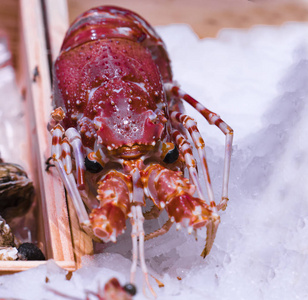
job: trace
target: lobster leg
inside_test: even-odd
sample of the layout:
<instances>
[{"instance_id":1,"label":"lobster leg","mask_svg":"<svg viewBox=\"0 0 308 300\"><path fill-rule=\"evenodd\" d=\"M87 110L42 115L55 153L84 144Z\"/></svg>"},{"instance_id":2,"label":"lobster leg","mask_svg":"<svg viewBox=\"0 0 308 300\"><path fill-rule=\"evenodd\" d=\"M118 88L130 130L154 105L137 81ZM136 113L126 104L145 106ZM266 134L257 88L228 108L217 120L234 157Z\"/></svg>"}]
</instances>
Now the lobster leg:
<instances>
[{"instance_id":1,"label":"lobster leg","mask_svg":"<svg viewBox=\"0 0 308 300\"><path fill-rule=\"evenodd\" d=\"M216 205L214 199L214 195L212 187L207 163L205 149L204 150L205 145L203 140L196 125L196 123L192 118L187 115L177 112L173 111L170 116L172 121L182 123L184 126L188 131L191 137L198 152L199 157L201 162L202 171L206 181L206 187L208 195L210 205L212 206L214 211L216 211Z\"/></svg>"},{"instance_id":2,"label":"lobster leg","mask_svg":"<svg viewBox=\"0 0 308 300\"><path fill-rule=\"evenodd\" d=\"M58 124L51 130L52 138L52 145L51 150L52 158L56 167L65 186L67 191L71 198L73 202L79 222L82 228L91 236L93 236L93 233L91 229L89 220L88 215L82 200L80 196L72 170L72 165L70 145L66 138L62 138L64 134L64 130L60 124Z\"/></svg>"},{"instance_id":3,"label":"lobster leg","mask_svg":"<svg viewBox=\"0 0 308 300\"><path fill-rule=\"evenodd\" d=\"M216 206L218 210L222 209L223 210L226 208L228 200L228 187L230 168L232 147L233 135L233 131L231 127L227 124L215 113L209 110L196 100L182 90L178 87L172 84L168 83L164 85L168 91L176 97L178 97L182 99L188 103L204 116L208 123L212 125L216 125L226 136L225 145L225 156L224 167L223 180L222 195L220 203Z\"/></svg>"},{"instance_id":4,"label":"lobster leg","mask_svg":"<svg viewBox=\"0 0 308 300\"><path fill-rule=\"evenodd\" d=\"M156 206L154 204L153 206L150 210L143 213L145 219L148 220L157 219L161 213L163 211Z\"/></svg>"},{"instance_id":5,"label":"lobster leg","mask_svg":"<svg viewBox=\"0 0 308 300\"><path fill-rule=\"evenodd\" d=\"M191 147L189 143L180 131L174 129L173 137L183 156L187 167L189 171L190 177L192 182L195 186L197 190L198 194L200 198L199 200L205 201L205 198L201 189L200 182L198 178L196 167L196 163L193 157L192 151ZM201 255L204 257L209 253L212 247L216 234L220 220L217 214L217 211L214 200L210 201L211 206L208 207L211 209L211 214L205 223L207 227L207 231L206 244L204 249ZM212 192L208 171L206 174L207 178L207 185L210 197ZM206 169L207 171L207 165L205 165ZM203 161L206 163L206 160ZM168 229L168 226L165 228Z\"/></svg>"},{"instance_id":6,"label":"lobster leg","mask_svg":"<svg viewBox=\"0 0 308 300\"><path fill-rule=\"evenodd\" d=\"M164 234L168 232L171 227L172 227L173 223L169 218L161 228L157 230L146 235L145 236L145 241L159 236ZM146 220L149 220L158 218L162 211L163 210L159 208L155 205L154 204L150 211L144 212L143 215Z\"/></svg>"},{"instance_id":7,"label":"lobster leg","mask_svg":"<svg viewBox=\"0 0 308 300\"><path fill-rule=\"evenodd\" d=\"M77 175L76 173L78 188L82 190L83 190L85 185L84 180L85 167L84 162L84 157L82 152L83 146L82 147L81 137L77 130L74 128L68 128L65 133L68 138L69 142L73 149L75 159L76 167Z\"/></svg>"},{"instance_id":8,"label":"lobster leg","mask_svg":"<svg viewBox=\"0 0 308 300\"><path fill-rule=\"evenodd\" d=\"M144 276L145 282L153 296L156 297L156 294L151 286L149 282L148 273L145 261L144 246L144 237L145 235L143 226L144 218L141 207L145 204L144 199L144 190L142 186L142 181L140 172L138 168L133 168L130 173L131 175L133 187L131 200L132 204L131 209L131 214L132 234L131 234L133 246L133 261L131 271L131 281L133 284L135 275L137 263L138 255L138 241L139 243L139 253L141 269ZM143 165L142 161L139 162Z\"/></svg>"},{"instance_id":9,"label":"lobster leg","mask_svg":"<svg viewBox=\"0 0 308 300\"><path fill-rule=\"evenodd\" d=\"M139 239L139 253L140 259L141 269L144 275L145 282L152 294L156 297L156 294L151 286L149 282L148 273L145 261L144 246L144 232L143 225L144 219L141 207L140 205L136 205L131 207L132 216L131 219L132 228L132 232L131 237L132 235L133 251L133 261L131 269L131 282L134 283L134 280L136 271L138 255L138 237Z\"/></svg>"},{"instance_id":10,"label":"lobster leg","mask_svg":"<svg viewBox=\"0 0 308 300\"><path fill-rule=\"evenodd\" d=\"M169 218L161 228L155 231L150 233L145 236L145 241L150 239L155 238L164 234L168 232L171 227L172 227L173 223L170 218Z\"/></svg>"},{"instance_id":11,"label":"lobster leg","mask_svg":"<svg viewBox=\"0 0 308 300\"><path fill-rule=\"evenodd\" d=\"M196 162L193 156L193 153L192 148L190 144L180 131L176 130L174 130L172 136L184 158L186 166L187 166L189 173L191 181L195 186L196 187L199 198L205 201L205 197L202 190L200 182L198 178L198 175L196 167Z\"/></svg>"}]
</instances>

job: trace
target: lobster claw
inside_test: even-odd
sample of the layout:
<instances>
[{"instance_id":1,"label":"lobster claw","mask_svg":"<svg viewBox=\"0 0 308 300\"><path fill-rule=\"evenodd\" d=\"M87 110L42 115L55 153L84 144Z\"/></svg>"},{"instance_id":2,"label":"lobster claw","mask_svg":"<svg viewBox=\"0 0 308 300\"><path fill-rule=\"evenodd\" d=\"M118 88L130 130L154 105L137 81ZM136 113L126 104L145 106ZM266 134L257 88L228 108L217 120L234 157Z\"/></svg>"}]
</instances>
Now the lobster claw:
<instances>
[{"instance_id":1,"label":"lobster claw","mask_svg":"<svg viewBox=\"0 0 308 300\"><path fill-rule=\"evenodd\" d=\"M189 231L203 227L208 221L212 214L211 210L207 208L206 204L198 198L193 197L187 193L183 193L169 200L166 206L167 211L172 220L181 225L188 228Z\"/></svg>"},{"instance_id":2,"label":"lobster claw","mask_svg":"<svg viewBox=\"0 0 308 300\"><path fill-rule=\"evenodd\" d=\"M116 242L116 237L124 232L125 228L125 224L126 218L125 213L118 206L113 203L107 203L106 205L93 209L89 216L90 221L92 226L94 235L104 242L113 241L111 242Z\"/></svg>"},{"instance_id":3,"label":"lobster claw","mask_svg":"<svg viewBox=\"0 0 308 300\"><path fill-rule=\"evenodd\" d=\"M192 233L192 231L201 228L205 226L207 227L207 232L206 243L204 249L201 254L204 259L210 251L213 245L219 223L220 223L220 217L209 208L206 203L198 198L194 197L187 193L182 194L171 199L166 206L166 209L173 222L174 220L177 224L177 229L184 227L188 229L188 233Z\"/></svg>"},{"instance_id":4,"label":"lobster claw","mask_svg":"<svg viewBox=\"0 0 308 300\"><path fill-rule=\"evenodd\" d=\"M207 227L207 235L205 247L201 255L204 257L209 253L214 241L216 233L220 220L219 215L214 211L213 207L209 205L201 199L193 196L195 192L195 187L183 176L181 172L177 172L167 169L160 165L156 164L149 167L144 174L146 174L143 179L146 184L147 193L155 205L160 209L165 208L169 216L171 222L176 223L176 228L179 229L182 227L187 228L189 233L195 230L205 226ZM156 236L159 232L150 234L147 238L151 238Z\"/></svg>"},{"instance_id":5,"label":"lobster claw","mask_svg":"<svg viewBox=\"0 0 308 300\"><path fill-rule=\"evenodd\" d=\"M89 216L94 235L104 242L110 242L108 241L116 242L117 236L123 233L126 227L125 224L127 216L130 211L129 198L129 194L127 182L129 179L124 175L116 171L111 171L98 182L98 193L97 198L100 202L99 207L93 209Z\"/></svg>"}]
</instances>

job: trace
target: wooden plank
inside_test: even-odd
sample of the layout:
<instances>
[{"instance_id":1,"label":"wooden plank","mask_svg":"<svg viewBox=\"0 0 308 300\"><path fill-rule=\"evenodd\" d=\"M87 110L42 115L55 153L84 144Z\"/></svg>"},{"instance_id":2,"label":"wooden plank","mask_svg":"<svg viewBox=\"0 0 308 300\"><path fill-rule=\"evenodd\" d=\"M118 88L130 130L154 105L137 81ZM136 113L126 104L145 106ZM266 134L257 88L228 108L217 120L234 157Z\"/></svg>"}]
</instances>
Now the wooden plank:
<instances>
[{"instance_id":1,"label":"wooden plank","mask_svg":"<svg viewBox=\"0 0 308 300\"><path fill-rule=\"evenodd\" d=\"M57 261L63 261L70 265L74 264L74 260L73 249L71 239L65 194L62 183L56 174L56 170L51 170L48 174L45 170L45 161L50 155L50 136L47 130L47 125L51 109L51 90L49 70L46 51L45 35L41 10L41 1L37 0L20 0L20 8L22 24L22 34L25 52L25 59L26 65L25 69L26 83L26 94L27 110L29 114L28 118L32 121L30 127L33 153L32 151L33 161L37 172L38 190L41 200L46 248L47 258L53 258ZM33 77L36 70L38 76Z\"/></svg>"},{"instance_id":2,"label":"wooden plank","mask_svg":"<svg viewBox=\"0 0 308 300\"><path fill-rule=\"evenodd\" d=\"M1 275L8 274L10 274L18 272L25 271L31 268L37 267L37 266L46 264L46 261L2 261L1 264ZM69 271L74 271L75 269L75 263L73 262L59 261L55 261L56 264L60 267Z\"/></svg>"},{"instance_id":3,"label":"wooden plank","mask_svg":"<svg viewBox=\"0 0 308 300\"><path fill-rule=\"evenodd\" d=\"M53 63L58 55L66 32L69 26L69 21L68 17L67 4L65 0L45 0L45 6L48 30L47 30L49 37L49 42L51 53L51 59ZM80 228L78 220L72 201L68 195L67 196L68 203L70 222L73 242L75 261L76 259L77 268L81 267L81 260L82 256L87 255L93 254L93 242L91 238Z\"/></svg>"}]
</instances>

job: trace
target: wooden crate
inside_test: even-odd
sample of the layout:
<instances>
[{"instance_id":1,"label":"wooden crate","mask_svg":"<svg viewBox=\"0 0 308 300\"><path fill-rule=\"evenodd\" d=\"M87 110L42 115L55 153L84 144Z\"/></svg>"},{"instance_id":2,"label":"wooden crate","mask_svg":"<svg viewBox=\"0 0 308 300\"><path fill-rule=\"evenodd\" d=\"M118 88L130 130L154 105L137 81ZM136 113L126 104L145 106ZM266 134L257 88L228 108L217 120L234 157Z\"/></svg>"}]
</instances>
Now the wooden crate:
<instances>
[{"instance_id":1,"label":"wooden crate","mask_svg":"<svg viewBox=\"0 0 308 300\"><path fill-rule=\"evenodd\" d=\"M75 270L76 266L74 256L65 191L62 183L57 175L56 170L51 168L50 172L45 172L45 163L50 154L51 139L46 127L50 117L51 107L51 90L50 71L46 43L41 0L14 0L0 3L2 15L10 16L14 21L7 24L1 24L8 35L14 54L14 64L17 71L18 85L20 90L24 94L26 111L26 121L28 129L29 142L27 146L30 149L22 149L29 153L27 164L29 167L28 174L34 183L38 205L36 218L38 242L47 259L54 259L59 266L69 270ZM0 273L4 274L22 271L46 263L42 261L0 261Z\"/></svg>"},{"instance_id":2,"label":"wooden crate","mask_svg":"<svg viewBox=\"0 0 308 300\"><path fill-rule=\"evenodd\" d=\"M66 0L45 0L43 10L45 15L46 25L45 23L47 29L46 34L50 63L51 68L59 53L65 34L69 27L69 19L68 8ZM82 256L87 255L93 254L93 242L91 238L80 228L77 217L76 213L71 200L67 194L67 199L68 209L70 220L70 228L72 236L73 248L76 265L78 269L81 265L81 260Z\"/></svg>"},{"instance_id":3,"label":"wooden crate","mask_svg":"<svg viewBox=\"0 0 308 300\"><path fill-rule=\"evenodd\" d=\"M29 154L30 176L34 181L39 205L38 212L38 229L39 243L48 259L53 258L62 267L72 271L79 266L83 255L93 253L93 245L91 240L79 227L70 199L66 199L65 191L62 183L55 169L51 169L48 174L45 170L45 161L50 155L50 145L51 139L47 129L51 107L51 71L52 65L58 54L66 31L73 20L77 15L94 6L110 4L111 2L100 0L79 1L75 0L12 0L8 1L0 0L0 18L5 10L1 9L5 4L9 18L20 21L19 26L9 24L9 29L12 47L15 53L14 63L18 70L18 81L20 89L24 91L26 101L29 138ZM171 23L189 23L201 38L216 36L219 30L226 27L248 28L256 24L280 24L286 21L304 21L307 10L306 6L285 1L278 8L277 4L265 6L261 4L248 2L243 6L240 0L232 2L232 7L225 1L218 2L198 0L193 0L189 2L185 0L163 1L151 1L133 0L128 2L123 0L114 0L112 4L126 7L135 11L143 16L153 25L165 25ZM30 262L0 262L0 273L7 273L25 270L43 263L38 261ZM34 70L38 71L34 79Z\"/></svg>"}]
</instances>

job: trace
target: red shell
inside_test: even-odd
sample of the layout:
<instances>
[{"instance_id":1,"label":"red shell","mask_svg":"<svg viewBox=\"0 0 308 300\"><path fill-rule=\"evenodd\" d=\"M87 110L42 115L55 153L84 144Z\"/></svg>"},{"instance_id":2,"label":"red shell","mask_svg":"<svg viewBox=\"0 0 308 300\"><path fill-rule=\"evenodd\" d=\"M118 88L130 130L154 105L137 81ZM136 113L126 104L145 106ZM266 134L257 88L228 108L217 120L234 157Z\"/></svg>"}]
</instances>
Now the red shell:
<instances>
[{"instance_id":1,"label":"red shell","mask_svg":"<svg viewBox=\"0 0 308 300\"><path fill-rule=\"evenodd\" d=\"M162 41L153 28L137 14L121 8L105 6L90 10L83 14L72 24L65 37L60 54L55 63L54 74L54 104L63 108L66 114L63 124L65 128L72 127L78 128L81 135L84 146L93 148L96 139L106 147L117 148L124 145L131 146L135 144L147 145L157 141L165 135L163 119L166 115L166 100L163 88L163 82L167 82L172 80L171 70L167 53Z\"/></svg>"}]
</instances>

